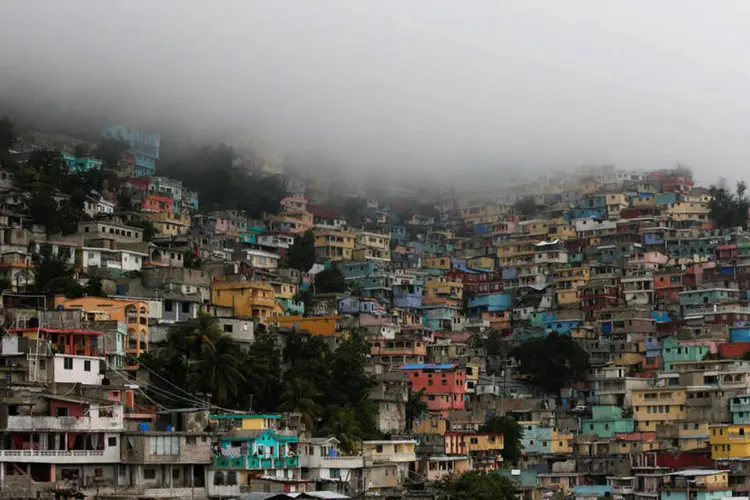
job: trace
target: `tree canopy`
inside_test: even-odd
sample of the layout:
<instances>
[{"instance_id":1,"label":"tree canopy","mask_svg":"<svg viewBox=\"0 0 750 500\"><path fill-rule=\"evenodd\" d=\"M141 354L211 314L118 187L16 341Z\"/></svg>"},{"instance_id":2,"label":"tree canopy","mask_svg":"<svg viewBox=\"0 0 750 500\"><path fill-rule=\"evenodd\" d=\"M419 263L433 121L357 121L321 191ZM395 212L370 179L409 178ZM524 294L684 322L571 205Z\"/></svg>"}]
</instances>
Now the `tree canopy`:
<instances>
[{"instance_id":1,"label":"tree canopy","mask_svg":"<svg viewBox=\"0 0 750 500\"><path fill-rule=\"evenodd\" d=\"M526 196L516 201L513 205L513 210L515 214L523 216L534 216L536 212L537 208L536 202L532 196Z\"/></svg>"},{"instance_id":2,"label":"tree canopy","mask_svg":"<svg viewBox=\"0 0 750 500\"><path fill-rule=\"evenodd\" d=\"M711 186L710 191L712 198L708 203L709 215L716 228L722 228L745 227L748 220L748 209L750 209L750 202L746 195L747 186L743 180L737 183L735 194L723 187Z\"/></svg>"},{"instance_id":3,"label":"tree canopy","mask_svg":"<svg viewBox=\"0 0 750 500\"><path fill-rule=\"evenodd\" d=\"M286 194L286 186L281 176L265 176L248 172L242 165L235 162L236 154L232 148L223 144L196 149L188 149L180 157L166 158L160 164L160 174L182 180L186 186L198 191L202 206L208 209L237 209L246 211L250 218L260 218L265 213L276 213L279 209L279 202Z\"/></svg>"},{"instance_id":4,"label":"tree canopy","mask_svg":"<svg viewBox=\"0 0 750 500\"><path fill-rule=\"evenodd\" d=\"M98 158L101 159L105 166L112 168L117 166L124 153L125 153L130 149L130 145L127 141L115 138L102 138L97 145L94 151L94 155Z\"/></svg>"},{"instance_id":5,"label":"tree canopy","mask_svg":"<svg viewBox=\"0 0 750 500\"><path fill-rule=\"evenodd\" d=\"M153 378L149 394L153 400L167 407L173 407L181 403L175 396L175 385L190 394L199 393L210 394L212 404L228 409L261 411L265 412L278 411L300 413L303 421L314 435L336 435L345 450L354 451L359 440L379 437L375 417L377 409L369 397L373 382L364 369L369 346L360 333L354 330L333 352L323 337L292 333L283 352L278 346L275 332L261 332L246 353L242 352L234 341L217 329L211 317L201 314L196 320L173 326L164 349L148 353L139 360L157 376Z\"/></svg>"},{"instance_id":6,"label":"tree canopy","mask_svg":"<svg viewBox=\"0 0 750 500\"><path fill-rule=\"evenodd\" d=\"M550 393L559 391L560 387L565 387L568 383L579 379L584 376L589 366L589 354L569 337L552 332L545 337L521 343L511 351L511 356L520 362L520 371L528 377L538 387Z\"/></svg>"},{"instance_id":7,"label":"tree canopy","mask_svg":"<svg viewBox=\"0 0 750 500\"><path fill-rule=\"evenodd\" d=\"M515 465L519 464L522 454L522 446L521 441L523 437L523 428L516 420L508 416L492 416L486 420L484 424L480 427L480 432L499 433L503 435L503 443L504 447L501 453L503 457L504 462Z\"/></svg>"},{"instance_id":8,"label":"tree canopy","mask_svg":"<svg viewBox=\"0 0 750 500\"><path fill-rule=\"evenodd\" d=\"M287 253L286 258L288 267L304 272L309 272L315 261L315 238L312 230L309 230L301 236L297 237Z\"/></svg>"},{"instance_id":9,"label":"tree canopy","mask_svg":"<svg viewBox=\"0 0 750 500\"><path fill-rule=\"evenodd\" d=\"M501 476L495 472L490 472L479 470L472 470L459 475L451 475L445 478L438 483L438 489L452 500L508 500L515 499L516 489L512 482L507 478Z\"/></svg>"},{"instance_id":10,"label":"tree canopy","mask_svg":"<svg viewBox=\"0 0 750 500\"><path fill-rule=\"evenodd\" d=\"M336 266L316 274L314 280L315 290L320 293L343 293L347 291L347 285L343 274Z\"/></svg>"},{"instance_id":11,"label":"tree canopy","mask_svg":"<svg viewBox=\"0 0 750 500\"><path fill-rule=\"evenodd\" d=\"M0 117L0 160L2 160L4 155L3 154L13 147L17 143L17 138L14 123L7 117Z\"/></svg>"}]
</instances>

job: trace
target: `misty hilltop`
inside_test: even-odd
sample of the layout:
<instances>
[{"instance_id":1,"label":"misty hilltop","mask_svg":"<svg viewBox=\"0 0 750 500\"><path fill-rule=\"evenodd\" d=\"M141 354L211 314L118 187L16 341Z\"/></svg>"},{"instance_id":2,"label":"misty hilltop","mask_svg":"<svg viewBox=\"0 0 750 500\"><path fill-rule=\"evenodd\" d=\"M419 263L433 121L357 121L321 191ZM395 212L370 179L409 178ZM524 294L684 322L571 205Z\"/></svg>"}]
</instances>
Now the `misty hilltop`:
<instances>
[{"instance_id":1,"label":"misty hilltop","mask_svg":"<svg viewBox=\"0 0 750 500\"><path fill-rule=\"evenodd\" d=\"M168 124L213 140L241 134L270 141L288 154L315 156L351 169L418 170L422 172L488 172L535 168L558 168L589 163L614 163L630 168L664 168L679 160L695 165L699 179L707 173L736 179L750 154L748 143L740 137L750 105L743 58L749 35L744 28L750 7L741 1L713 5L680 1L607 3L585 0L564 3L543 1L458 3L446 0L416 1L394 5L372 2L344 3L325 0L295 4L293 8L271 0L223 1L211 6L199 1L76 2L76 7L52 0L10 1L0 4L0 102L43 104L69 116L88 116L164 131Z\"/></svg>"}]
</instances>

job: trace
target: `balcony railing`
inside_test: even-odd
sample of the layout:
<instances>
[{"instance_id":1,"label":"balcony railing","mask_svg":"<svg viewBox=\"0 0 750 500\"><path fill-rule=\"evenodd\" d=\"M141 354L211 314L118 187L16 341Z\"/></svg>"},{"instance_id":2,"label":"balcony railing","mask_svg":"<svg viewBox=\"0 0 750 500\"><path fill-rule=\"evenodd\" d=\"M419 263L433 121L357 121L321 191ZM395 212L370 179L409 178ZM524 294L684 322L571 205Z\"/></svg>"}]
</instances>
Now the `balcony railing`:
<instances>
[{"instance_id":1,"label":"balcony railing","mask_svg":"<svg viewBox=\"0 0 750 500\"><path fill-rule=\"evenodd\" d=\"M8 416L7 429L14 431L51 430L58 430L73 431L77 430L106 431L122 429L123 426L122 419L117 417L63 417L41 416Z\"/></svg>"},{"instance_id":2,"label":"balcony railing","mask_svg":"<svg viewBox=\"0 0 750 500\"><path fill-rule=\"evenodd\" d=\"M273 469L294 468L299 467L299 457L268 457L268 458L253 456L245 456L234 458L215 456L212 459L213 465L219 468L242 469Z\"/></svg>"}]
</instances>

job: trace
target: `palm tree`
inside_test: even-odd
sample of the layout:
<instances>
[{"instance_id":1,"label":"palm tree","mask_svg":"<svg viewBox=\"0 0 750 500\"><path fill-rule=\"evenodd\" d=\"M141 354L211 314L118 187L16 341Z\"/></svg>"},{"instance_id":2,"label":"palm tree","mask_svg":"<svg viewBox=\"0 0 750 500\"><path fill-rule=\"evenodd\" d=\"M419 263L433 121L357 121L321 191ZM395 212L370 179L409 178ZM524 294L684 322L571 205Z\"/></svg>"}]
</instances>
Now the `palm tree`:
<instances>
[{"instance_id":1,"label":"palm tree","mask_svg":"<svg viewBox=\"0 0 750 500\"><path fill-rule=\"evenodd\" d=\"M238 355L239 351L234 341L226 336L220 336L215 342L205 341L202 345L201 359L198 365L198 372L201 377L201 383L206 393L212 393L212 400L219 406L229 406L232 402L237 400L239 393L239 384L245 380L241 369L241 359Z\"/></svg>"},{"instance_id":2,"label":"palm tree","mask_svg":"<svg viewBox=\"0 0 750 500\"><path fill-rule=\"evenodd\" d=\"M406 410L407 430L412 430L414 422L428 412L428 405L423 401L424 389L417 392L410 392L406 406Z\"/></svg>"},{"instance_id":3,"label":"palm tree","mask_svg":"<svg viewBox=\"0 0 750 500\"><path fill-rule=\"evenodd\" d=\"M179 343L184 350L183 354L189 358L196 359L200 359L204 351L204 347L208 345L215 345L222 338L222 332L220 332L210 316L204 313L200 313L197 318L191 321L184 327L175 331L172 335L178 335L183 337L181 342L177 339Z\"/></svg>"},{"instance_id":4,"label":"palm tree","mask_svg":"<svg viewBox=\"0 0 750 500\"><path fill-rule=\"evenodd\" d=\"M278 409L284 412L298 413L305 424L308 432L311 432L323 409L315 400L320 394L311 381L298 377L288 381L281 398L282 402Z\"/></svg>"},{"instance_id":5,"label":"palm tree","mask_svg":"<svg viewBox=\"0 0 750 500\"><path fill-rule=\"evenodd\" d=\"M343 450L348 453L354 453L357 449L357 445L363 438L363 433L360 427L359 420L355 411L349 406L336 408L333 418L329 421L329 425L322 430L327 435L333 435L337 437L341 443Z\"/></svg>"}]
</instances>

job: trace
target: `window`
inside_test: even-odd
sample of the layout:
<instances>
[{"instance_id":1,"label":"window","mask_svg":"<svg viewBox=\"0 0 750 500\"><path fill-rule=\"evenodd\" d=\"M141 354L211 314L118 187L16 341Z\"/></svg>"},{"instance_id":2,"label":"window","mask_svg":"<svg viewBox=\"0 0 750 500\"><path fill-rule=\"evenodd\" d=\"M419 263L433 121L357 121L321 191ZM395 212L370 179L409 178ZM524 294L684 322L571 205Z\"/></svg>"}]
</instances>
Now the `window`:
<instances>
[{"instance_id":1,"label":"window","mask_svg":"<svg viewBox=\"0 0 750 500\"><path fill-rule=\"evenodd\" d=\"M95 477L103 477L104 474L103 469L104 468L95 468L94 473L95 471Z\"/></svg>"},{"instance_id":2,"label":"window","mask_svg":"<svg viewBox=\"0 0 750 500\"><path fill-rule=\"evenodd\" d=\"M170 312L174 311L173 310L173 304L171 300L165 300L164 303L164 307L165 311Z\"/></svg>"},{"instance_id":3,"label":"window","mask_svg":"<svg viewBox=\"0 0 750 500\"><path fill-rule=\"evenodd\" d=\"M108 445L109 447L113 447L117 446L117 437L115 436L108 438Z\"/></svg>"},{"instance_id":4,"label":"window","mask_svg":"<svg viewBox=\"0 0 750 500\"><path fill-rule=\"evenodd\" d=\"M155 480L156 478L156 469L154 468L145 468L143 472L143 475L144 479L149 480Z\"/></svg>"},{"instance_id":5,"label":"window","mask_svg":"<svg viewBox=\"0 0 750 500\"><path fill-rule=\"evenodd\" d=\"M90 372L91 370L91 361L89 360L84 360L84 371Z\"/></svg>"},{"instance_id":6,"label":"window","mask_svg":"<svg viewBox=\"0 0 750 500\"><path fill-rule=\"evenodd\" d=\"M163 456L180 455L180 436L148 436L149 444L149 449L150 455Z\"/></svg>"},{"instance_id":7,"label":"window","mask_svg":"<svg viewBox=\"0 0 750 500\"><path fill-rule=\"evenodd\" d=\"M338 479L342 476L341 475L340 469L336 468L331 468L329 471L329 477L332 479Z\"/></svg>"},{"instance_id":8,"label":"window","mask_svg":"<svg viewBox=\"0 0 750 500\"><path fill-rule=\"evenodd\" d=\"M72 370L73 368L73 359L71 358L67 357L65 358L64 359L64 367L62 367L66 370Z\"/></svg>"},{"instance_id":9,"label":"window","mask_svg":"<svg viewBox=\"0 0 750 500\"><path fill-rule=\"evenodd\" d=\"M478 444L478 438L470 438L470 444Z\"/></svg>"},{"instance_id":10,"label":"window","mask_svg":"<svg viewBox=\"0 0 750 500\"><path fill-rule=\"evenodd\" d=\"M382 453L383 451L383 446L381 445L376 445L376 452L378 453Z\"/></svg>"},{"instance_id":11,"label":"window","mask_svg":"<svg viewBox=\"0 0 750 500\"><path fill-rule=\"evenodd\" d=\"M190 313L190 303L188 302L182 302L181 305L181 312L184 313Z\"/></svg>"}]
</instances>

